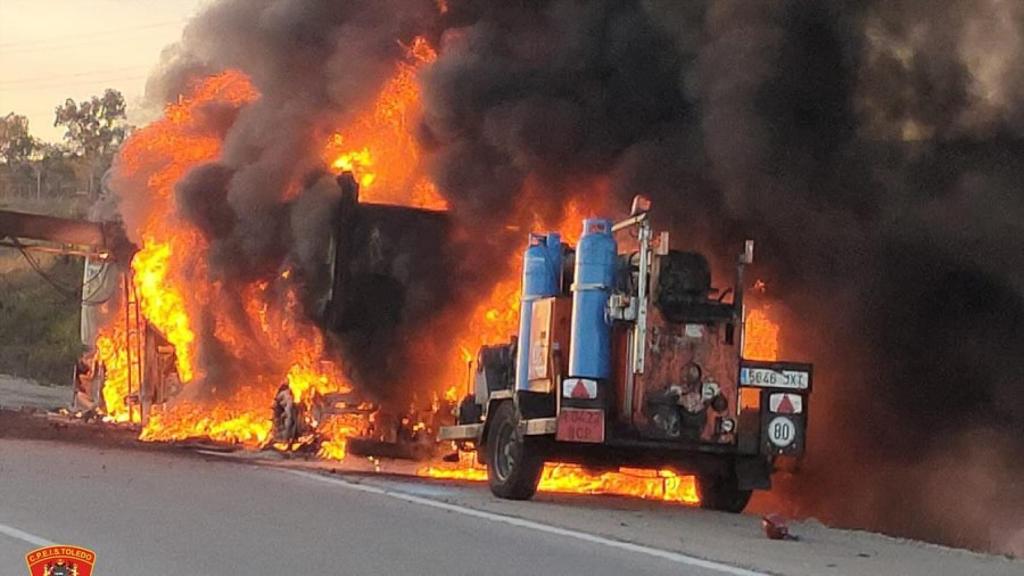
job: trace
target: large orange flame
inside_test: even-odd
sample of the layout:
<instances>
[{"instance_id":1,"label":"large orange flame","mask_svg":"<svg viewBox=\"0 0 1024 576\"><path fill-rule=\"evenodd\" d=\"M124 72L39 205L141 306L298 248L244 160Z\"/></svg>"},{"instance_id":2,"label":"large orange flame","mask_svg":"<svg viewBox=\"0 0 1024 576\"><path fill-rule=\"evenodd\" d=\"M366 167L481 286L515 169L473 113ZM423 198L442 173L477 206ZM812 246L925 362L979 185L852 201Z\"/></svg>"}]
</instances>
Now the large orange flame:
<instances>
[{"instance_id":1,"label":"large orange flame","mask_svg":"<svg viewBox=\"0 0 1024 576\"><path fill-rule=\"evenodd\" d=\"M190 292L188 279L182 278L183 270L199 273L196 253L202 246L200 237L174 217L173 187L188 169L201 162L212 160L220 153L221 139L201 129L200 108L212 102L240 105L254 99L257 94L246 76L238 72L230 71L207 78L196 85L189 96L167 106L162 118L133 133L121 149L116 164L115 187L127 194L143 197L147 209L142 221L134 230L141 241L141 249L132 262L132 278L143 316L175 346L178 372L183 382L191 381L195 376L195 338L185 295ZM99 357L106 365L107 377L103 392L108 417L116 421L128 421L131 415L126 399L131 375L130 356L139 354L141 346L129 351L129 333L118 318L125 316L127 303L123 303L111 324L101 329L97 342Z\"/></svg>"},{"instance_id":2,"label":"large orange flame","mask_svg":"<svg viewBox=\"0 0 1024 576\"><path fill-rule=\"evenodd\" d=\"M430 180L424 176L420 165L421 153L411 129L421 112L421 90L416 77L420 68L436 60L436 53L424 39L418 37L408 49L409 61L400 63L394 76L388 80L370 108L330 136L323 150L322 157L326 165L336 171L353 171L361 186L361 201L394 204L439 210L447 209L447 203Z\"/></svg>"},{"instance_id":3,"label":"large orange flame","mask_svg":"<svg viewBox=\"0 0 1024 576\"><path fill-rule=\"evenodd\" d=\"M699 501L695 480L692 476L686 476L667 470L621 468L614 472L590 472L578 466L553 463L544 466L538 490L542 492L600 495L607 494L696 505ZM472 454L463 454L458 465L435 465L423 467L418 471L419 475L432 478L480 482L487 480L486 468L476 464Z\"/></svg>"},{"instance_id":4,"label":"large orange flame","mask_svg":"<svg viewBox=\"0 0 1024 576\"><path fill-rule=\"evenodd\" d=\"M141 195L147 211L137 230L142 245L132 262L132 277L143 317L175 348L178 374L185 387L180 399L153 411L140 437L145 440L172 440L200 438L251 445L265 445L270 435L270 402L279 384L286 381L298 401L308 401L313 391L321 394L348 390L348 383L337 365L323 361L325 350L320 332L300 319L297 298L290 288L280 297L265 281L250 285L243 293L247 320L240 323L222 310L223 286L205 281L205 244L200 234L175 215L173 188L190 168L219 157L221 138L204 130L203 109L211 105L240 107L260 97L245 75L233 70L209 77L196 85L190 95L168 106L162 118L134 133L124 146L118 160L117 186L127 194ZM240 362L258 366L240 382L209 382L208 389L230 389L230 394L215 398L204 397L189 384L207 377L197 369L197 320L204 311L212 320L215 336ZM104 391L109 417L122 422L128 420L128 336L116 321L102 331L98 346L101 358L106 362L108 376ZM278 357L262 358L266 350L277 351Z\"/></svg>"},{"instance_id":5,"label":"large orange flame","mask_svg":"<svg viewBox=\"0 0 1024 576\"><path fill-rule=\"evenodd\" d=\"M242 72L228 71L199 81L188 96L168 106L162 118L132 134L118 158L118 187L145 197L146 213L135 231L142 245L131 266L143 317L175 347L178 372L185 386L178 399L153 412L140 437L145 440L209 439L260 447L271 441L270 403L278 386L286 382L298 402L350 388L337 358L330 359L321 333L303 320L285 271L281 277L252 283L243 292L243 322L225 312L225 288L206 279L204 239L175 215L174 187L190 168L219 157L222 138L203 129L203 109L212 104L241 108L261 96ZM422 153L411 130L421 112L421 92L416 75L437 58L432 48L421 38L408 47L408 55L366 110L342 121L324 142L321 159L327 169L352 171L361 185L361 200L443 210L448 205L422 169ZM469 365L480 345L504 342L516 331L519 318L519 251L498 264L507 274L467 308L465 328L450 336L451 348L436 377L438 395L455 402ZM594 474L577 467L553 464L546 467L540 489L546 491L619 494L689 503L698 501L693 479L667 470L626 470ZM610 195L606 184L581 185L574 199L554 217L538 214L525 202L507 217L509 229L526 230L560 230L568 243L577 242L583 217L605 211ZM126 422L129 367L126 330L116 322L103 329L97 348L109 371L104 395L111 418ZM199 319L205 314L215 338L242 364L252 364L251 372L228 382L206 382L217 394L205 394L194 384L211 377L200 369ZM320 457L342 459L346 454L345 439L366 426L357 416L344 416L320 422ZM483 479L484 471L465 459L456 467L425 467L419 473L437 478ZM759 317L748 317L748 348L777 337L777 332L758 337ZM763 356L761 349L749 348L748 353Z\"/></svg>"},{"instance_id":6,"label":"large orange flame","mask_svg":"<svg viewBox=\"0 0 1024 576\"><path fill-rule=\"evenodd\" d=\"M202 130L201 109L213 102L240 106L256 98L257 94L247 77L239 72L230 71L207 78L194 87L191 95L167 106L164 117L133 133L120 151L117 163L116 179L118 187L144 196L149 209L138 231L143 245L132 261L133 278L144 317L152 324L175 346L179 376L187 383L195 377L195 337L185 295L204 272L196 267L203 261L195 256L204 248L200 236L174 216L174 186L190 168L202 162L214 160L220 153L221 141L218 136ZM145 190L134 190L140 181L144 182ZM187 269L193 278L182 277Z\"/></svg>"}]
</instances>

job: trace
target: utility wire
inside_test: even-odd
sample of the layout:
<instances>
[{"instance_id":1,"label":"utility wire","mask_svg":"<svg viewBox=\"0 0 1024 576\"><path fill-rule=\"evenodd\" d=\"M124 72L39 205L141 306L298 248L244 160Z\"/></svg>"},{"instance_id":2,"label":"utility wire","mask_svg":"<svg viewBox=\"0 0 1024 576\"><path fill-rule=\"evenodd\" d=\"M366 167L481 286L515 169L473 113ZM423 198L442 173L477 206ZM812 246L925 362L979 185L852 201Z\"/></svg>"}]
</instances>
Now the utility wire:
<instances>
[{"instance_id":1,"label":"utility wire","mask_svg":"<svg viewBox=\"0 0 1024 576\"><path fill-rule=\"evenodd\" d=\"M41 267L37 261L30 255L23 245L15 239L14 243L25 260L34 271L45 281L59 293L67 299L80 302L81 298L76 290L67 287L51 278Z\"/></svg>"},{"instance_id":2,"label":"utility wire","mask_svg":"<svg viewBox=\"0 0 1024 576\"><path fill-rule=\"evenodd\" d=\"M67 45L67 40L86 39L153 29L176 25L184 24L188 19L176 19L178 20L165 21L133 26L74 34L65 35L23 42L10 42L0 43L0 51L7 52L7 48L47 48L47 44Z\"/></svg>"},{"instance_id":3,"label":"utility wire","mask_svg":"<svg viewBox=\"0 0 1024 576\"><path fill-rule=\"evenodd\" d=\"M70 288L55 280L49 275L21 243L16 239L12 239L14 244L30 267L48 284L53 288L62 296L69 301L86 305L100 305L110 300L113 294L102 300L94 301L86 301L79 292L80 287ZM82 283L81 289L102 277L109 264L104 263L103 267L93 276Z\"/></svg>"},{"instance_id":4,"label":"utility wire","mask_svg":"<svg viewBox=\"0 0 1024 576\"><path fill-rule=\"evenodd\" d=\"M149 66L134 66L128 67L112 68L101 70L95 70L68 74L40 76L25 78L19 78L7 80L0 80L0 86L12 84L22 84L43 81L47 81L51 82L63 79L74 78L99 74L109 74L117 72L135 71L148 69Z\"/></svg>"},{"instance_id":5,"label":"utility wire","mask_svg":"<svg viewBox=\"0 0 1024 576\"><path fill-rule=\"evenodd\" d=\"M61 82L42 84L31 86L22 86L6 87L0 86L0 93L25 92L34 91L47 90L69 86L77 86L94 85L100 83L125 82L144 80L149 77L145 75L135 75L133 76L127 76L103 78L95 78L69 82Z\"/></svg>"}]
</instances>

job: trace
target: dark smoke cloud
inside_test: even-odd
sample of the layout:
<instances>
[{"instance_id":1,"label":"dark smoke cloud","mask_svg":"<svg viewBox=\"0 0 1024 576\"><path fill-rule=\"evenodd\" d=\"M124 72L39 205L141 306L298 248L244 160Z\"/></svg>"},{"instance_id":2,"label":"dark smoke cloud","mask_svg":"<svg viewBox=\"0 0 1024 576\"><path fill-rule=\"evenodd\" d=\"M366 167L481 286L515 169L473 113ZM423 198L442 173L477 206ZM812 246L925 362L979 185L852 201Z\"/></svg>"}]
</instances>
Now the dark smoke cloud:
<instances>
[{"instance_id":1,"label":"dark smoke cloud","mask_svg":"<svg viewBox=\"0 0 1024 576\"><path fill-rule=\"evenodd\" d=\"M317 155L328 131L375 95L405 52L401 42L408 44L437 10L430 0L331 2L307 0L265 0L256 2L235 0L215 3L187 26L175 61L192 68L240 69L250 76L263 97L242 111L226 135L221 163L234 172L224 188L226 208L237 218L228 242L233 252L224 259L254 265L267 261L279 245L279 238L266 232L281 227L281 206L289 186L320 163ZM186 191L178 199L194 197ZM177 74L177 68L170 69L170 76Z\"/></svg>"},{"instance_id":2,"label":"dark smoke cloud","mask_svg":"<svg viewBox=\"0 0 1024 576\"><path fill-rule=\"evenodd\" d=\"M812 401L810 454L803 471L782 486L793 511L838 522L991 549L1019 551L1024 492L1011 478L1020 473L1024 444L1024 200L1019 185L1024 175L1024 12L1018 4L996 0L827 2L817 1L598 2L450 0L452 18L438 63L424 75L427 107L422 140L432 148L436 178L460 215L482 221L504 217L526 188L541 187L540 206L559 206L579 179L605 175L622 203L637 192L652 195L664 220L680 237L727 257L747 234L760 241L760 273L787 310L784 336L789 355L816 361L820 385ZM1016 537L997 538L996 525Z\"/></svg>"},{"instance_id":3,"label":"dark smoke cloud","mask_svg":"<svg viewBox=\"0 0 1024 576\"><path fill-rule=\"evenodd\" d=\"M436 148L435 173L439 185L448 193L458 211L491 221L512 206L528 175L552 191L583 177L603 172L631 145L649 138L667 122L684 116L689 106L679 93L680 60L668 36L653 26L648 16L634 3L613 2L589 3L567 2L551 3L451 2L452 9L478 15L472 25L447 31L441 59L425 73L427 115L424 124L425 139Z\"/></svg>"},{"instance_id":4,"label":"dark smoke cloud","mask_svg":"<svg viewBox=\"0 0 1024 576\"><path fill-rule=\"evenodd\" d=\"M290 255L300 262L315 259L331 197L316 183L291 215L282 209L289 187L315 168L324 129L336 126L375 95L414 35L426 34L442 49L438 61L423 73L425 116L418 130L436 182L452 204L454 216L487 246L465 252L465 285L474 286L523 240L504 226L522 202L555 217L584 182L606 184L623 208L635 193L649 194L675 242L693 244L726 263L745 236L759 241L759 269L784 318L786 354L817 363L809 458L800 474L779 483L790 510L838 523L1020 553L1024 492L1012 479L1024 471L1024 223L1024 8L1011 0L710 0L698 1L449 0L442 16L433 0L221 0L194 19L147 89L154 98L174 99L196 76L235 67L249 74L264 97L239 112L211 113L210 122L225 134L223 158L195 171L177 186L178 209L212 242L210 276L229 284L267 273Z\"/></svg>"},{"instance_id":5,"label":"dark smoke cloud","mask_svg":"<svg viewBox=\"0 0 1024 576\"><path fill-rule=\"evenodd\" d=\"M187 24L181 41L163 51L159 69L146 86L150 99L170 102L185 94L196 81L212 73L235 68L249 76L262 97L241 109L207 107L206 129L223 134L223 152L215 167L204 167L178 184L177 199L181 214L191 220L215 242L213 252L218 255L210 273L217 279L244 276L247 269L262 272L263 263L277 261L281 232L288 218L282 209L290 186L320 165L319 152L330 129L342 124L365 106L391 74L413 38L423 33L438 13L433 0L371 0L339 2L311 0L224 0L211 4Z\"/></svg>"},{"instance_id":6,"label":"dark smoke cloud","mask_svg":"<svg viewBox=\"0 0 1024 576\"><path fill-rule=\"evenodd\" d=\"M200 110L202 129L223 139L222 153L216 161L193 169L174 186L178 216L193 225L209 246L197 268L208 276L194 281L214 283L213 301L203 306L198 321L199 358L210 389L253 379L253 373L275 371L261 364L281 355L258 349L259 337L251 333L241 299L243 289L255 280L276 279L286 265L297 268L293 281L309 292L306 304L312 312L323 304L317 298L329 284L323 257L337 203L337 185L317 179L315 171L321 168L320 152L331 130L344 125L356 114L362 112L405 57L412 39L429 31L439 12L434 0L222 0L208 5L187 25L180 42L163 51L159 69L147 85L147 96L161 103L185 96L196 82L213 73L235 69L248 75L261 97L242 107L211 104ZM145 195L127 195L123 206L129 228L146 219ZM241 341L225 348L217 337L218 322L231 321ZM375 348L367 354L366 363L394 352Z\"/></svg>"}]
</instances>

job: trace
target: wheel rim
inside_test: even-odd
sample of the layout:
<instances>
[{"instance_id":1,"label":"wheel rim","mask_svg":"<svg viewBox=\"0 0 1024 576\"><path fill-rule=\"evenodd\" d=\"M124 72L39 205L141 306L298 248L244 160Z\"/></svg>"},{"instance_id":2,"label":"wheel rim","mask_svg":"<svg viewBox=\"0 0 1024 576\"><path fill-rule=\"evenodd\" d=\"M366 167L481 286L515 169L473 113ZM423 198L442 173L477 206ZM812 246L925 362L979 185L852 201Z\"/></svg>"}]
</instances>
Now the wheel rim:
<instances>
[{"instance_id":1,"label":"wheel rim","mask_svg":"<svg viewBox=\"0 0 1024 576\"><path fill-rule=\"evenodd\" d=\"M499 430L498 440L495 447L495 471L499 480L504 481L509 478L516 465L518 457L516 446L513 435L514 430L512 426L505 422Z\"/></svg>"}]
</instances>

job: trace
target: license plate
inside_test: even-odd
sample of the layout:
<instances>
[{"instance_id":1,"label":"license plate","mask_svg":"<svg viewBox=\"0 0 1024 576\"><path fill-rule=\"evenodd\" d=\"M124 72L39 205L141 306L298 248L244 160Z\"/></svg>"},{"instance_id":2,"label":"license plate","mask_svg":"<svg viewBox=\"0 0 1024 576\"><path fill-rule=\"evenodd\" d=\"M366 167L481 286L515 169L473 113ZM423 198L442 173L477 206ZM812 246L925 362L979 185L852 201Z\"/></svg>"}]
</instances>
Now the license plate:
<instances>
[{"instance_id":1,"label":"license plate","mask_svg":"<svg viewBox=\"0 0 1024 576\"><path fill-rule=\"evenodd\" d=\"M809 389L810 374L805 371L785 369L775 370L769 368L749 367L742 367L740 375L740 385L749 386L796 389Z\"/></svg>"},{"instance_id":2,"label":"license plate","mask_svg":"<svg viewBox=\"0 0 1024 576\"><path fill-rule=\"evenodd\" d=\"M559 414L557 421L556 439L560 441L571 442L596 443L603 443L605 435L605 414L603 410L597 409L585 409L563 408Z\"/></svg>"}]
</instances>

